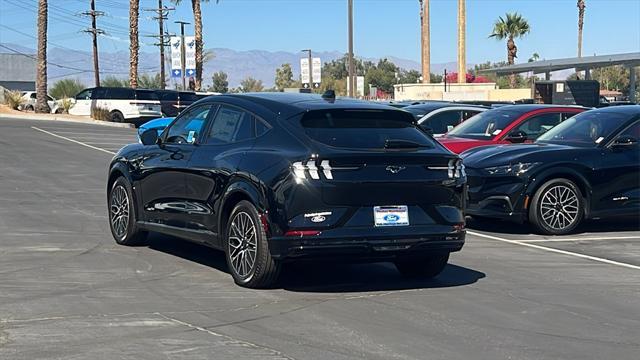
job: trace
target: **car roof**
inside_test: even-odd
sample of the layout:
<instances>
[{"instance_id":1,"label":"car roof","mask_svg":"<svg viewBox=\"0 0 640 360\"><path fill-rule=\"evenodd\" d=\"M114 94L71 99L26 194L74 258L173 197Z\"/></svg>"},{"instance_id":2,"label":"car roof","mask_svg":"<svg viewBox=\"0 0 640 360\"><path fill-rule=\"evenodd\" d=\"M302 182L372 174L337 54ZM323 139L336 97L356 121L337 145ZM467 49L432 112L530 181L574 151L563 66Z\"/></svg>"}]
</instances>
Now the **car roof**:
<instances>
[{"instance_id":1,"label":"car roof","mask_svg":"<svg viewBox=\"0 0 640 360\"><path fill-rule=\"evenodd\" d=\"M387 105L348 98L337 97L336 99L326 99L319 95L315 94L292 93L276 92L263 92L259 93L247 93L219 95L208 97L201 101L207 101L206 99L213 101L220 101L247 100L257 104L275 113L279 113L284 116L291 115L305 111L331 109L360 109L377 110L402 111L398 109Z\"/></svg>"},{"instance_id":2,"label":"car roof","mask_svg":"<svg viewBox=\"0 0 640 360\"><path fill-rule=\"evenodd\" d=\"M618 105L620 106L616 106L600 108L592 110L590 111L596 111L606 113L616 113L628 115L632 116L635 115L640 115L640 105Z\"/></svg>"},{"instance_id":3,"label":"car roof","mask_svg":"<svg viewBox=\"0 0 640 360\"><path fill-rule=\"evenodd\" d=\"M534 111L544 109L572 109L589 110L589 108L573 105L563 105L541 104L517 104L515 105L508 105L502 106L495 108L489 109L492 111L506 111L517 112L523 114Z\"/></svg>"}]
</instances>

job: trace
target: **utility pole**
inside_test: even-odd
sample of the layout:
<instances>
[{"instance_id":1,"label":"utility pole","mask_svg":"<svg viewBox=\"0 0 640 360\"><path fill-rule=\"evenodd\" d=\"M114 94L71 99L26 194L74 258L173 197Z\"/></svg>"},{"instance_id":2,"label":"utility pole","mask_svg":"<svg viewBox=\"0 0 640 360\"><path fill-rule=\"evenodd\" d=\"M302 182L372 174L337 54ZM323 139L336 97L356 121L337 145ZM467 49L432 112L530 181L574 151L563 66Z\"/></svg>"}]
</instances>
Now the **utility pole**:
<instances>
[{"instance_id":1,"label":"utility pole","mask_svg":"<svg viewBox=\"0 0 640 360\"><path fill-rule=\"evenodd\" d=\"M181 62L182 84L182 88L184 92L186 89L186 79L185 75L186 67L185 61L186 63L186 56L185 39L184 26L190 24L190 23L182 21L175 21L174 23L180 24L181 30Z\"/></svg>"},{"instance_id":2,"label":"utility pole","mask_svg":"<svg viewBox=\"0 0 640 360\"><path fill-rule=\"evenodd\" d=\"M310 49L305 49L301 51L304 52L308 52L308 57L309 65L308 63L309 73L309 88L312 92L313 90L312 63L312 50Z\"/></svg>"},{"instance_id":3,"label":"utility pole","mask_svg":"<svg viewBox=\"0 0 640 360\"><path fill-rule=\"evenodd\" d=\"M158 15L151 19L158 21L159 27L159 34L151 37L158 38L158 43L153 44L160 47L160 71L161 89L165 89L166 85L165 70L165 61L164 48L169 44L165 40L165 36L169 37L169 34L165 34L164 27L164 20L168 20L168 16L169 12L176 9L173 7L163 7L163 0L158 0L158 8L154 9L152 8L148 9L144 9L144 11L154 12Z\"/></svg>"},{"instance_id":4,"label":"utility pole","mask_svg":"<svg viewBox=\"0 0 640 360\"><path fill-rule=\"evenodd\" d=\"M87 12L83 12L82 15L91 17L91 27L83 31L92 34L94 71L95 85L96 87L100 86L99 65L98 52L97 35L106 33L102 30L97 28L96 21L97 16L103 16L104 12L100 11L96 11L95 6L95 0L90 0L90 6L91 10Z\"/></svg>"},{"instance_id":5,"label":"utility pole","mask_svg":"<svg viewBox=\"0 0 640 360\"><path fill-rule=\"evenodd\" d=\"M356 86L353 53L353 0L348 0L348 63L349 89L349 97L354 97L354 87Z\"/></svg>"}]
</instances>

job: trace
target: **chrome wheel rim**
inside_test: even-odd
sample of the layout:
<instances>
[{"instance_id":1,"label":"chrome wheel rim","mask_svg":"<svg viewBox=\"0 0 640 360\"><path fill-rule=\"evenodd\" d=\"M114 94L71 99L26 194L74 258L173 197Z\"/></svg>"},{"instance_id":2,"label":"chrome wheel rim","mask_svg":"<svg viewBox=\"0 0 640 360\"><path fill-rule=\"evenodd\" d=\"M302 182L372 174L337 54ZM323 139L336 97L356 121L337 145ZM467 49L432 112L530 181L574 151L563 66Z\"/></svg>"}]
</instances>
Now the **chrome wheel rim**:
<instances>
[{"instance_id":1,"label":"chrome wheel rim","mask_svg":"<svg viewBox=\"0 0 640 360\"><path fill-rule=\"evenodd\" d=\"M122 185L118 185L111 193L111 202L110 209L111 225L117 237L122 238L126 236L129 219L129 201L127 191Z\"/></svg>"},{"instance_id":2,"label":"chrome wheel rim","mask_svg":"<svg viewBox=\"0 0 640 360\"><path fill-rule=\"evenodd\" d=\"M255 263L257 252L257 233L255 224L251 216L245 212L239 212L232 218L229 233L228 241L230 264L238 275L243 278L247 277L253 268Z\"/></svg>"},{"instance_id":3,"label":"chrome wheel rim","mask_svg":"<svg viewBox=\"0 0 640 360\"><path fill-rule=\"evenodd\" d=\"M555 230L562 230L567 228L574 224L578 218L579 208L579 200L575 191L569 187L564 185L556 185L546 190L542 197L540 208L541 218L545 225Z\"/></svg>"}]
</instances>

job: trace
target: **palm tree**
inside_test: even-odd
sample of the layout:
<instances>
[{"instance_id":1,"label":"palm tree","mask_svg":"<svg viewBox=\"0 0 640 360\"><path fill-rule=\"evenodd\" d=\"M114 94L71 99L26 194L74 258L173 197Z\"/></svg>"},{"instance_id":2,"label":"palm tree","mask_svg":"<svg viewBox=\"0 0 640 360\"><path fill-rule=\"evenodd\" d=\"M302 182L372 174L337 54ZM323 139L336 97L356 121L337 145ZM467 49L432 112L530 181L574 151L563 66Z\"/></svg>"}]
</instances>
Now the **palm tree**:
<instances>
[{"instance_id":1,"label":"palm tree","mask_svg":"<svg viewBox=\"0 0 640 360\"><path fill-rule=\"evenodd\" d=\"M429 6L429 0L419 0L420 6L421 32L421 41L422 63L422 71L423 83L430 83L430 29Z\"/></svg>"},{"instance_id":2,"label":"palm tree","mask_svg":"<svg viewBox=\"0 0 640 360\"><path fill-rule=\"evenodd\" d=\"M130 25L129 29L130 41L130 61L129 84L131 88L137 88L138 84L138 73L139 51L138 26L139 14L139 0L130 0L130 8L129 17Z\"/></svg>"},{"instance_id":3,"label":"palm tree","mask_svg":"<svg viewBox=\"0 0 640 360\"><path fill-rule=\"evenodd\" d=\"M36 86L36 102L35 111L39 113L48 113L50 110L47 101L47 37L48 15L48 5L47 0L39 0L38 5L37 26L38 36L37 63Z\"/></svg>"},{"instance_id":4,"label":"palm tree","mask_svg":"<svg viewBox=\"0 0 640 360\"><path fill-rule=\"evenodd\" d=\"M494 37L498 40L508 39L507 42L507 59L509 65L513 65L517 56L517 48L514 39L522 37L530 32L530 26L526 19L524 19L519 13L507 13L506 18L500 17L495 22L492 34L488 37ZM510 76L511 87L515 88L515 73Z\"/></svg>"},{"instance_id":5,"label":"palm tree","mask_svg":"<svg viewBox=\"0 0 640 360\"><path fill-rule=\"evenodd\" d=\"M577 6L579 10L578 31L578 57L580 58L582 54L582 39L583 33L584 17L586 5L584 0L578 0L577 2Z\"/></svg>"},{"instance_id":6,"label":"palm tree","mask_svg":"<svg viewBox=\"0 0 640 360\"><path fill-rule=\"evenodd\" d=\"M196 47L195 50L196 69L195 90L197 91L201 90L202 85L203 55L202 24L201 1L208 2L210 0L191 0L192 8L194 19L194 27ZM178 5L183 1L181 0L172 0L172 2ZM217 4L221 0L216 0Z\"/></svg>"}]
</instances>

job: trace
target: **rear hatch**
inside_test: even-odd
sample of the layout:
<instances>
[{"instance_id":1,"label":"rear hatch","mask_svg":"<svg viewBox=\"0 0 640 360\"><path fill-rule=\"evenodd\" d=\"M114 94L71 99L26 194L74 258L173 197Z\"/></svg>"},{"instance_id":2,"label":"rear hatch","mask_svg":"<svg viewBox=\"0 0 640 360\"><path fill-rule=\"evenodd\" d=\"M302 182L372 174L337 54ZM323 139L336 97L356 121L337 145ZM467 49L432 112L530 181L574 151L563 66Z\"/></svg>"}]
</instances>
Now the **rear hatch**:
<instances>
[{"instance_id":1,"label":"rear hatch","mask_svg":"<svg viewBox=\"0 0 640 360\"><path fill-rule=\"evenodd\" d=\"M317 153L315 157L302 163L308 178L321 184L323 202L332 206L345 206L432 205L451 205L456 203L455 189L461 182L462 175L459 160L416 126L415 121L409 113L390 110L344 110L309 111L300 122L305 133L310 138Z\"/></svg>"}]
</instances>

